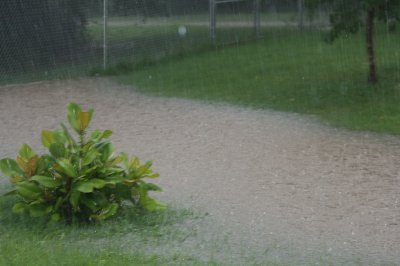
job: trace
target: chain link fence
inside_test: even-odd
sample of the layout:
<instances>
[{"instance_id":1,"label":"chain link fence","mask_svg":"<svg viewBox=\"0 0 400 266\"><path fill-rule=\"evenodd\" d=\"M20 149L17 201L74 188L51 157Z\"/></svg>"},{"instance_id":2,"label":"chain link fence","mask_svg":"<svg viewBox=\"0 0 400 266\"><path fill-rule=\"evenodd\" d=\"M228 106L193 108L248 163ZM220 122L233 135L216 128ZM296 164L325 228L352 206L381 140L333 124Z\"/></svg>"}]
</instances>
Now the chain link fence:
<instances>
[{"instance_id":1,"label":"chain link fence","mask_svg":"<svg viewBox=\"0 0 400 266\"><path fill-rule=\"evenodd\" d=\"M244 1L208 0L89 0L85 1L75 0L1 0L0 5L0 83L4 84L34 80L77 76L92 73L101 72L103 68L109 68L116 65L123 67L130 68L156 62L162 59L179 56L220 46L236 44L253 40L258 37L268 37L268 30L289 27L297 27L301 29L310 25L325 26L329 23L323 7L313 16L303 10L304 0L277 0L273 1L251 0ZM210 7L216 1L214 36L210 35ZM259 27L254 29L256 14ZM255 1L259 5L255 14Z\"/></svg>"}]
</instances>

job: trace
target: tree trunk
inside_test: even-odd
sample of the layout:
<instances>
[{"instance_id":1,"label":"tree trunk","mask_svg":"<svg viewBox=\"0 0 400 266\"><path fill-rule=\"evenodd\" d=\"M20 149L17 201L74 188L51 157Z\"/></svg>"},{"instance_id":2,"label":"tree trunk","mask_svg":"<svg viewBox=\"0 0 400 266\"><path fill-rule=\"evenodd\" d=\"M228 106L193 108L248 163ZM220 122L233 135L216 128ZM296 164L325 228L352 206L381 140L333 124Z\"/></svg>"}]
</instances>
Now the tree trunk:
<instances>
[{"instance_id":1,"label":"tree trunk","mask_svg":"<svg viewBox=\"0 0 400 266\"><path fill-rule=\"evenodd\" d=\"M369 69L368 82L372 84L376 84L378 80L377 75L376 65L375 58L373 38L374 27L375 11L374 9L370 9L367 13L366 30L366 35L367 51L368 55Z\"/></svg>"}]
</instances>

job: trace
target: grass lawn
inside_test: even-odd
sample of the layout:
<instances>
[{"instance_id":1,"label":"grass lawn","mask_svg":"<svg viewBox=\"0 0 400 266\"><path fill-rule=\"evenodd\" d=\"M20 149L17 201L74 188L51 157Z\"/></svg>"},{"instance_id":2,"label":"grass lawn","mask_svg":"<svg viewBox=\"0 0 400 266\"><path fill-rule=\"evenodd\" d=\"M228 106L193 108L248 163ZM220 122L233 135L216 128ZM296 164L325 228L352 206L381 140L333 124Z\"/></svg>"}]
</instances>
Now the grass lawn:
<instances>
[{"instance_id":1,"label":"grass lawn","mask_svg":"<svg viewBox=\"0 0 400 266\"><path fill-rule=\"evenodd\" d=\"M400 130L400 35L387 33L382 25L375 36L377 60L380 82L377 86L368 85L366 81L368 67L363 33L342 38L331 44L323 42L324 32L310 30L302 32L292 29L271 29L264 33L264 38L258 42L242 45L218 46L211 51L191 55L161 62L139 69L132 73L116 77L120 82L133 85L143 92L162 96L191 98L259 108L270 108L282 111L295 112L314 115L336 126L352 129L399 134Z\"/></svg>"}]
</instances>

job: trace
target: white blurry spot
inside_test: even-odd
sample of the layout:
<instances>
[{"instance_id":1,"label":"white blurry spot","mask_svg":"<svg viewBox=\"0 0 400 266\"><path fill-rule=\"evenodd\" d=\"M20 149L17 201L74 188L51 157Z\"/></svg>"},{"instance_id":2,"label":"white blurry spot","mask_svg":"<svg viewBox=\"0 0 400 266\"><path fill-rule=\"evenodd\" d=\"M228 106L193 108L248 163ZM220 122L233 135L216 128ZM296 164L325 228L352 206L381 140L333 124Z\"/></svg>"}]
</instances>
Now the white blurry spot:
<instances>
[{"instance_id":1,"label":"white blurry spot","mask_svg":"<svg viewBox=\"0 0 400 266\"><path fill-rule=\"evenodd\" d=\"M186 36L187 32L187 30L186 26L182 25L180 26L179 26L178 30L178 34L182 37Z\"/></svg>"}]
</instances>

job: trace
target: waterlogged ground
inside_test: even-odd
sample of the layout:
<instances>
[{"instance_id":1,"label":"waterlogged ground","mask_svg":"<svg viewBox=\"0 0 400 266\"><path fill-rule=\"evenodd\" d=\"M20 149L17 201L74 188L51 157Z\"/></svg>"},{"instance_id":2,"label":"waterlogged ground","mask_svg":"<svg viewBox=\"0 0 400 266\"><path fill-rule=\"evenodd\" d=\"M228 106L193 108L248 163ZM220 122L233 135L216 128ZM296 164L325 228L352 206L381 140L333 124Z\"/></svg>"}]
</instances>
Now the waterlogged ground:
<instances>
[{"instance_id":1,"label":"waterlogged ground","mask_svg":"<svg viewBox=\"0 0 400 266\"><path fill-rule=\"evenodd\" d=\"M180 241L162 241L150 244L161 254L180 254L215 260L227 265L246 265L249 261L263 264L270 261L298 265L304 264L363 265L400 265L400 259L400 138L334 129L299 115L247 109L175 99L156 98L135 93L134 89L121 86L106 79L85 79L76 81L55 81L0 88L0 157L14 156L21 143L29 143L35 150L40 151L40 132L43 128L54 129L61 120L65 121L65 105L71 101L95 109L93 127L103 129L108 128L114 131L112 140L118 150L147 159L155 160L154 169L162 174L159 182L166 192L157 197L177 208L189 208L200 214L200 218L190 219L178 226L182 227ZM119 245L127 252L136 244L127 234L120 237ZM2 178L3 188L8 179Z\"/></svg>"}]
</instances>

